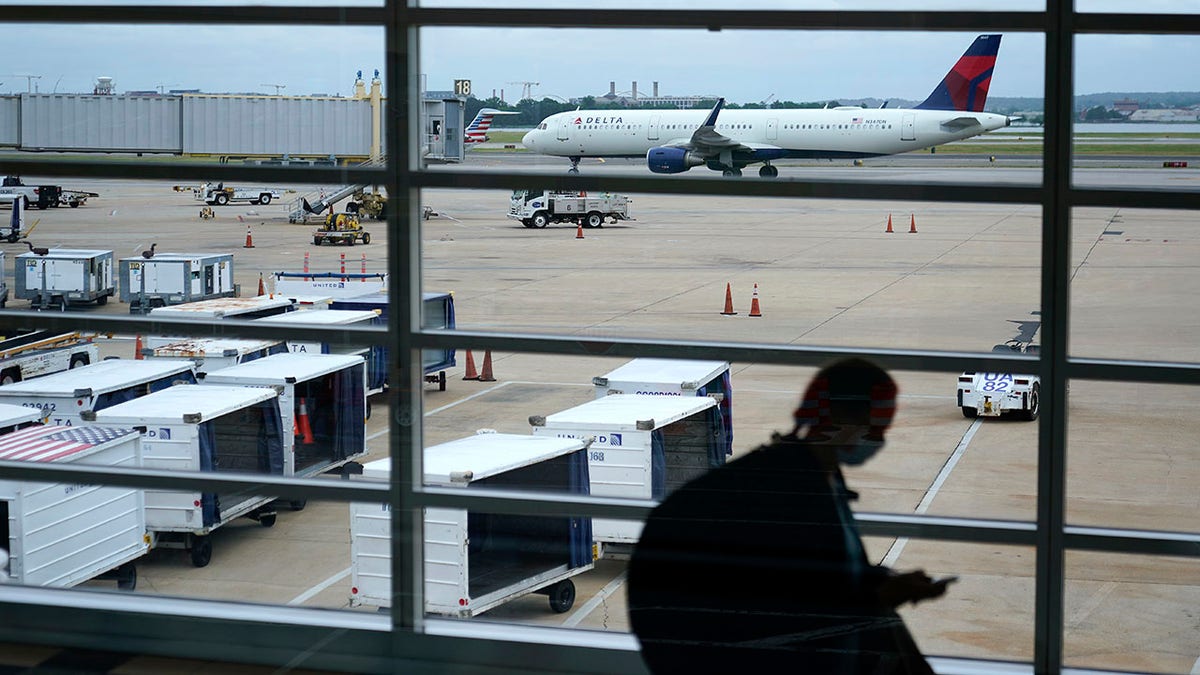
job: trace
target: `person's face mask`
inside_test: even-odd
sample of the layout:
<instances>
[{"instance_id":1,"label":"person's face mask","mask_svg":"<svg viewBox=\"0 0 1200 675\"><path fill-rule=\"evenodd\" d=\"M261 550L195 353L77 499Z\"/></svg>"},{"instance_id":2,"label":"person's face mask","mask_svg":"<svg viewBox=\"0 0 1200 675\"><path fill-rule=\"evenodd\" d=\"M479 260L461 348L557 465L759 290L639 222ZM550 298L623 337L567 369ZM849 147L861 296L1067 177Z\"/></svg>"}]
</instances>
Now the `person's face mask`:
<instances>
[{"instance_id":1,"label":"person's face mask","mask_svg":"<svg viewBox=\"0 0 1200 675\"><path fill-rule=\"evenodd\" d=\"M883 446L883 441L868 440L862 434L856 439L849 439L837 448L837 458L839 463L851 466L859 466L871 459Z\"/></svg>"}]
</instances>

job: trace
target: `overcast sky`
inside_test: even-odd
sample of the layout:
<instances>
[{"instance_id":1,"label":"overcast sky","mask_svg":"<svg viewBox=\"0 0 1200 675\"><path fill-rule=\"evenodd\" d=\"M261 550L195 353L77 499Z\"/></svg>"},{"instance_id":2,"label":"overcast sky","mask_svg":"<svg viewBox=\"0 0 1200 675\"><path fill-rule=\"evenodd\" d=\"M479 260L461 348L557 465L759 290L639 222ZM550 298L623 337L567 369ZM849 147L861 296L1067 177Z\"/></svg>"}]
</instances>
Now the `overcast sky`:
<instances>
[{"instance_id":1,"label":"overcast sky","mask_svg":"<svg viewBox=\"0 0 1200 675\"><path fill-rule=\"evenodd\" d=\"M776 100L810 101L861 98L924 99L977 33L719 31L499 29L433 29L421 32L422 67L430 89L450 89L454 78L471 79L475 95L481 99L504 90L506 100L517 101L528 81L534 98L603 95L613 81L618 92L629 92L636 80L640 94L649 95L656 80L661 94L715 94L737 102ZM112 77L117 91L189 89L217 92L350 95L356 71L384 70L383 35L379 29L301 26L232 28L221 26L0 26L5 38L0 93L41 92L90 93L98 75ZM1078 38L1076 92L1200 90L1200 37L1103 35ZM989 92L995 96L1042 96L1044 40L1040 34L1005 34ZM894 9L895 0L797 0L793 2L688 0L687 7L741 7L819 9ZM1200 0L1077 0L1081 11L1200 11ZM907 5L930 9L1041 9L1037 0L911 0ZM590 0L591 8L647 6L632 0ZM503 4L569 6L566 0L503 0ZM445 0L427 5L497 5L499 0L488 2ZM336 4L300 0L268 4ZM658 5L679 6L683 0L661 0Z\"/></svg>"}]
</instances>

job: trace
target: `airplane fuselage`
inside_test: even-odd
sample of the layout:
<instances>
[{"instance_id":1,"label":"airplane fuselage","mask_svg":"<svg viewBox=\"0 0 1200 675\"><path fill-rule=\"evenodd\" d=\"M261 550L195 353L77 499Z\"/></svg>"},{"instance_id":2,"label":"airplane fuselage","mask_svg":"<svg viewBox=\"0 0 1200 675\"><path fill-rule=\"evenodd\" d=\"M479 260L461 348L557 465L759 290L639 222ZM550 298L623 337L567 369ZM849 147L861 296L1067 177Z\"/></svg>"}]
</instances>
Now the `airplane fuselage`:
<instances>
[{"instance_id":1,"label":"airplane fuselage","mask_svg":"<svg viewBox=\"0 0 1200 675\"><path fill-rule=\"evenodd\" d=\"M863 109L855 106L826 109L761 110L723 110L714 129L732 140L748 146L764 146L757 154L766 159L799 158L853 158L898 154L963 139L1005 127L1009 123L1005 115L977 112L908 109ZM631 110L621 111L581 110L552 115L523 137L526 147L541 154L568 157L644 157L651 148L685 143L706 118L708 110ZM968 118L978 122L963 125Z\"/></svg>"}]
</instances>

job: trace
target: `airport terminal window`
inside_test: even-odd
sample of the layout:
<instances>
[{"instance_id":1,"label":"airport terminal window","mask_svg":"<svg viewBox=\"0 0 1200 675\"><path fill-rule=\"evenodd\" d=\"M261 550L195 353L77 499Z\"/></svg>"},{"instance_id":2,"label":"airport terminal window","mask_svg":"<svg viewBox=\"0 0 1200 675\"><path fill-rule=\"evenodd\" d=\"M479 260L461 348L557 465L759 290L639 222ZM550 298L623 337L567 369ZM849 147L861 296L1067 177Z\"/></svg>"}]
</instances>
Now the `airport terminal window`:
<instances>
[{"instance_id":1,"label":"airport terminal window","mask_svg":"<svg viewBox=\"0 0 1200 675\"><path fill-rule=\"evenodd\" d=\"M813 368L837 356L865 353L896 373L907 413L891 441L905 450L851 475L862 491L861 517L870 556L968 576L961 593L905 613L927 654L1033 665L1036 672L1058 673L1067 667L1169 672L1195 672L1200 635L1188 613L1200 584L1194 573L1200 535L1189 518L1196 475L1193 414L1197 383L1190 222L1200 203L1185 182L1184 166L1113 170L1070 162L1071 92L1065 92L1079 44L1128 29L1118 20L1101 14L1071 25L1089 34L1051 33L1032 68L1047 70L1045 146L1020 166L977 159L970 170L943 167L941 177L905 162L924 152L866 168L808 162L806 175L723 180L699 166L687 177L651 175L642 160L614 159L596 173L567 177L565 160L538 168L489 159L420 166L421 141L402 127L421 105L383 117L390 156L379 166L281 166L212 158L203 181L384 185L399 205L370 226L378 235L370 246L316 248L323 264L367 250L388 276L393 381L374 412L375 444L393 459L486 427L502 433L529 433L530 405L584 404L596 395L588 378L637 356L709 358L733 364L735 452L745 452L783 423ZM280 585L250 589L243 578L200 600L186 590L196 581L179 575L154 594L127 595L0 585L1 640L46 640L48 624L85 645L341 670L474 666L516 670L533 659L574 672L639 672L635 641L604 613L574 622L548 622L542 595L497 611L494 620L446 621L404 592L422 588L423 574L398 576L391 614L345 610L338 600L306 607ZM308 560L310 538L351 539L343 518L348 501L387 512L383 549L394 561L415 555L408 533L422 527L415 509L475 509L464 525L475 554L508 553L503 541L575 564L584 547L526 542L581 515L634 523L646 506L590 502L570 488L545 495L545 484L572 484L568 458L574 448L519 476L482 480L482 487L532 488L515 496L459 490L466 474L411 480L411 461L343 481L318 478L285 498L290 508L323 524L310 531L285 522L272 531L284 556ZM409 37L495 30L474 8L432 11L394 5L344 8L232 8L220 28L285 29L298 13L313 10L320 25L386 37L388 50L411 48ZM195 164L25 153L12 149L11 127L0 125L0 145L13 173L95 181L131 195L109 214L143 219L138 186L200 179ZM495 214L531 175L580 191L626 193L653 218L595 228L564 221L543 229ZM328 395L350 384L333 378L293 390L295 422L280 430L254 428L257 442L231 461L260 468L268 485L291 491L266 438L288 433L310 452L340 452ZM798 33L815 25L836 34L886 23L913 30L901 12L764 14L741 7L719 17L730 29L696 31L707 39L775 21ZM1053 1L1032 11L937 13L939 31L1055 31L1070 10ZM154 317L112 318L92 311L28 312L8 307L4 324L143 334ZM231 247L294 225L257 222L269 205L261 203L212 219L188 206L188 220ZM179 330L194 336L305 338L356 347L354 330L257 328L201 317ZM421 293L454 290L458 330L439 330L421 322ZM198 23L178 7L150 5L119 28ZM1194 40L1195 18L1150 15L1136 29ZM446 395L414 363L441 349L457 349L459 362L445 367ZM394 52L381 81L391 91L417 91L412 66ZM229 506L241 482L206 478L185 484ZM697 29L692 11L630 15L646 31L681 22ZM721 313L722 279L697 280L715 270L736 272L736 316ZM74 484L99 485L123 478L104 469L66 468ZM213 429L214 438L250 437L241 426L264 418L248 412ZM1025 369L1020 391L1000 402L979 394ZM58 7L55 30L96 19L86 7ZM502 15L522 30L550 34L535 12ZM466 381L468 347L484 373L495 367L502 382ZM699 232L708 240L711 270L687 265ZM47 17L18 6L10 28L40 27ZM586 34L591 13L569 8L554 16ZM678 285L671 300L645 305L645 287ZM775 257L789 260L769 282L747 278ZM784 124L785 130L847 130L846 123ZM586 588L598 606L613 610L612 588ZM311 578L312 598L345 581ZM755 289L764 316L748 315L750 285ZM604 558L597 565L615 581L621 564ZM475 386L484 412L460 405ZM73 242L97 236L91 223L70 234ZM153 348L121 342L125 359ZM547 363L562 363L561 380L542 372ZM340 419L366 417L371 411L351 406ZM719 124L742 136L757 125ZM160 474L157 479L182 490L186 481ZM257 528L276 516L256 509ZM962 673L962 665L947 661L938 670ZM598 136L614 124L584 125ZM242 293L259 281L242 274Z\"/></svg>"}]
</instances>

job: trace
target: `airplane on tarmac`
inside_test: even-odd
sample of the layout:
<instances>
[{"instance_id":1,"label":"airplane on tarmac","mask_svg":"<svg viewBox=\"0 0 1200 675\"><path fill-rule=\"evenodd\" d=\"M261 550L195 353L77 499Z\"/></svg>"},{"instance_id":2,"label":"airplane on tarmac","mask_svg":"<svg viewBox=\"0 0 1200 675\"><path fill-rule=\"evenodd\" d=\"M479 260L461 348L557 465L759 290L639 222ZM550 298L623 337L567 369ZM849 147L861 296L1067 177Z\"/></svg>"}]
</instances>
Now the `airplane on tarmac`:
<instances>
[{"instance_id":1,"label":"airplane on tarmac","mask_svg":"<svg viewBox=\"0 0 1200 675\"><path fill-rule=\"evenodd\" d=\"M912 109L867 109L851 106L817 109L760 109L723 111L725 100L720 98L711 111L681 110L577 110L551 115L523 137L524 146L540 154L570 158L570 173L576 173L582 157L645 157L651 172L669 174L687 172L691 167L705 166L726 176L740 176L744 167L761 162L760 177L776 177L779 170L770 162L786 158L859 158L897 154L960 140L1008 126L1011 120L1005 115L982 112L1002 35L979 35L924 102Z\"/></svg>"},{"instance_id":2,"label":"airplane on tarmac","mask_svg":"<svg viewBox=\"0 0 1200 675\"><path fill-rule=\"evenodd\" d=\"M515 115L520 113L514 112L502 111L491 108L482 108L468 126L464 135L464 143L468 145L485 142L490 140L487 134L495 115Z\"/></svg>"}]
</instances>

